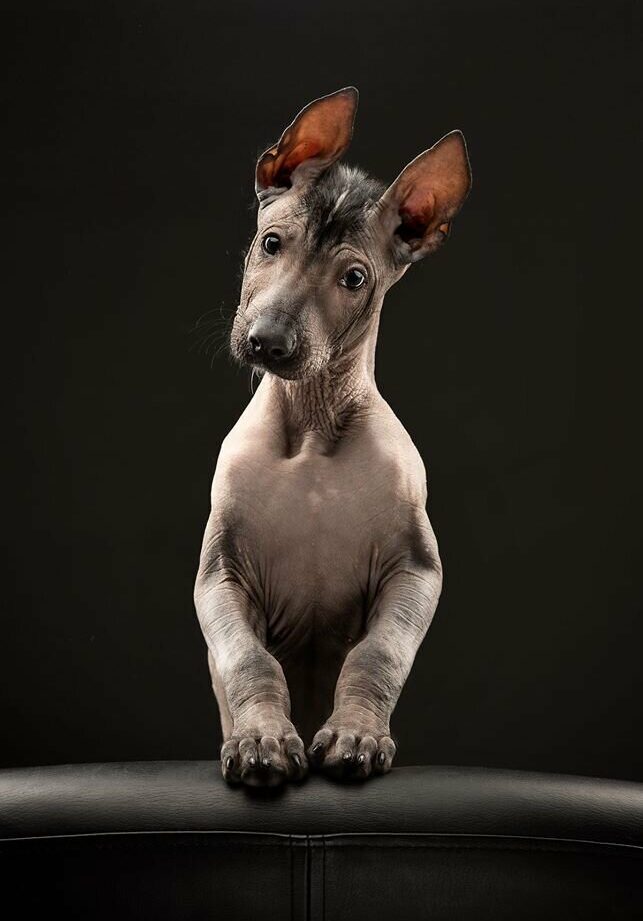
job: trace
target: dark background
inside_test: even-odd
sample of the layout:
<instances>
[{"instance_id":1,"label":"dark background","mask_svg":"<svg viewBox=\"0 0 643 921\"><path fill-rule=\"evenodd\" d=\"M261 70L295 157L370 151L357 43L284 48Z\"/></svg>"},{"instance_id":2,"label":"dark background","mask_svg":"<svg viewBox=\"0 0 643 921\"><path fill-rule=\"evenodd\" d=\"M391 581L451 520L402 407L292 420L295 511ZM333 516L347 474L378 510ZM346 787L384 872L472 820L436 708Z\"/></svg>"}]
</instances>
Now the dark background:
<instances>
[{"instance_id":1,"label":"dark background","mask_svg":"<svg viewBox=\"0 0 643 921\"><path fill-rule=\"evenodd\" d=\"M638 102L633 81L634 4L440 1L422 3L255 3L117 7L111 4L3 10L1 26L9 117L3 143L4 250L2 324L9 408L4 415L3 611L0 638L1 764L216 757L219 737L203 642L193 609L192 589L218 446L250 397L249 378L207 339L212 318L228 317L236 304L241 251L253 231L253 160L307 101L352 82L362 93L351 159L389 182L409 160L453 127L466 132L475 186L443 252L413 268L385 301L378 354L378 385L414 438L429 468L431 514L447 573L442 601L394 717L401 762L479 764L643 779L640 388L639 269L634 212L629 210L639 166L631 135Z\"/></svg>"}]
</instances>

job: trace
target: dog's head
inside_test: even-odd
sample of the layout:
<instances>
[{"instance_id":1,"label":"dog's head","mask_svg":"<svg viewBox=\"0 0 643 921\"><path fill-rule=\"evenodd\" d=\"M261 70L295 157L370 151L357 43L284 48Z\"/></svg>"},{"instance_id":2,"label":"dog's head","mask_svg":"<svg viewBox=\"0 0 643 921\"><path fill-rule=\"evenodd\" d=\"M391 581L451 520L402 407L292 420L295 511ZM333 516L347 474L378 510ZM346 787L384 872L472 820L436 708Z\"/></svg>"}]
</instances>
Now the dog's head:
<instances>
[{"instance_id":1,"label":"dog's head","mask_svg":"<svg viewBox=\"0 0 643 921\"><path fill-rule=\"evenodd\" d=\"M231 351L238 360L290 379L312 376L357 345L366 334L388 288L398 280L411 263L438 249L449 234L450 224L470 190L471 176L465 141L460 131L453 131L414 159L388 188L359 169L338 162L350 143L358 98L357 89L349 87L312 102L301 111L276 144L263 153L256 166L256 191L259 202L257 232L246 255L241 295L231 334Z\"/></svg>"}]
</instances>

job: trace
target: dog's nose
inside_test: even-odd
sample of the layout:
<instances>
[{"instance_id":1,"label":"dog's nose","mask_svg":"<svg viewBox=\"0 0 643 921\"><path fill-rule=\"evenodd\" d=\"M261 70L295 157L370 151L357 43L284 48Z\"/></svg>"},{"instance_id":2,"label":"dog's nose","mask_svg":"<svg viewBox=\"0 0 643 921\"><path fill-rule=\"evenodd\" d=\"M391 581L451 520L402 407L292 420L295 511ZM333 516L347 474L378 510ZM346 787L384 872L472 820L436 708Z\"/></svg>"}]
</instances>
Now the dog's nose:
<instances>
[{"instance_id":1,"label":"dog's nose","mask_svg":"<svg viewBox=\"0 0 643 921\"><path fill-rule=\"evenodd\" d=\"M290 325L268 317L259 317L253 324L248 335L248 341L251 351L258 358L267 358L273 361L282 361L288 358L294 353L296 345L296 334Z\"/></svg>"}]
</instances>

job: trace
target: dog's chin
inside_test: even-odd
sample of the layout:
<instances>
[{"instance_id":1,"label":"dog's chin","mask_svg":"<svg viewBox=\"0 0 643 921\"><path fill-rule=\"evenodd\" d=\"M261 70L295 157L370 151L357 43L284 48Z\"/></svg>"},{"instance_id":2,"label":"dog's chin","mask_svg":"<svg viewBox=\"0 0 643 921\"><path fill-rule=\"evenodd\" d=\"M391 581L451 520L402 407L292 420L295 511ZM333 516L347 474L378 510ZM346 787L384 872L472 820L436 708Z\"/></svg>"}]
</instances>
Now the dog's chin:
<instances>
[{"instance_id":1,"label":"dog's chin","mask_svg":"<svg viewBox=\"0 0 643 921\"><path fill-rule=\"evenodd\" d=\"M299 380L312 376L312 370L306 364L296 360L292 361L279 362L261 361L245 358L243 363L247 366L258 371L262 375L268 372L283 379L292 381Z\"/></svg>"},{"instance_id":2,"label":"dog's chin","mask_svg":"<svg viewBox=\"0 0 643 921\"><path fill-rule=\"evenodd\" d=\"M289 359L282 361L273 361L263 358L259 358L245 346L245 340L241 346L233 339L231 343L231 353L234 360L242 366L255 370L262 375L267 372L285 380L295 381L311 378L318 374L324 368L324 363L310 360L309 351L305 348L300 350Z\"/></svg>"}]
</instances>

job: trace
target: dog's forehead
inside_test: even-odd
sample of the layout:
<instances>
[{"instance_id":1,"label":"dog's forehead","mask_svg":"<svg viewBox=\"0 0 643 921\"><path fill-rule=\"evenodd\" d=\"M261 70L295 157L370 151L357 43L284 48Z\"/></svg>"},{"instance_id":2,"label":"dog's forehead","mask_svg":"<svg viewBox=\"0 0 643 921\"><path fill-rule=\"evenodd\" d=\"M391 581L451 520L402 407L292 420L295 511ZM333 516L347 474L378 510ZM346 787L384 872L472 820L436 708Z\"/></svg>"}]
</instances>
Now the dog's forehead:
<instances>
[{"instance_id":1,"label":"dog's forehead","mask_svg":"<svg viewBox=\"0 0 643 921\"><path fill-rule=\"evenodd\" d=\"M341 164L333 164L317 181L306 186L301 191L293 189L280 196L259 214L259 227L266 226L268 222L290 223L303 228L309 244L316 252L356 237L364 230L374 206L385 190L385 186L359 169Z\"/></svg>"},{"instance_id":2,"label":"dog's forehead","mask_svg":"<svg viewBox=\"0 0 643 921\"><path fill-rule=\"evenodd\" d=\"M307 214L307 226L309 235L317 247L332 246L349 239L363 230L375 204L381 197L384 191L383 184L369 176L361 170L341 164L336 164L323 174L319 181L308 188L303 196Z\"/></svg>"}]
</instances>

